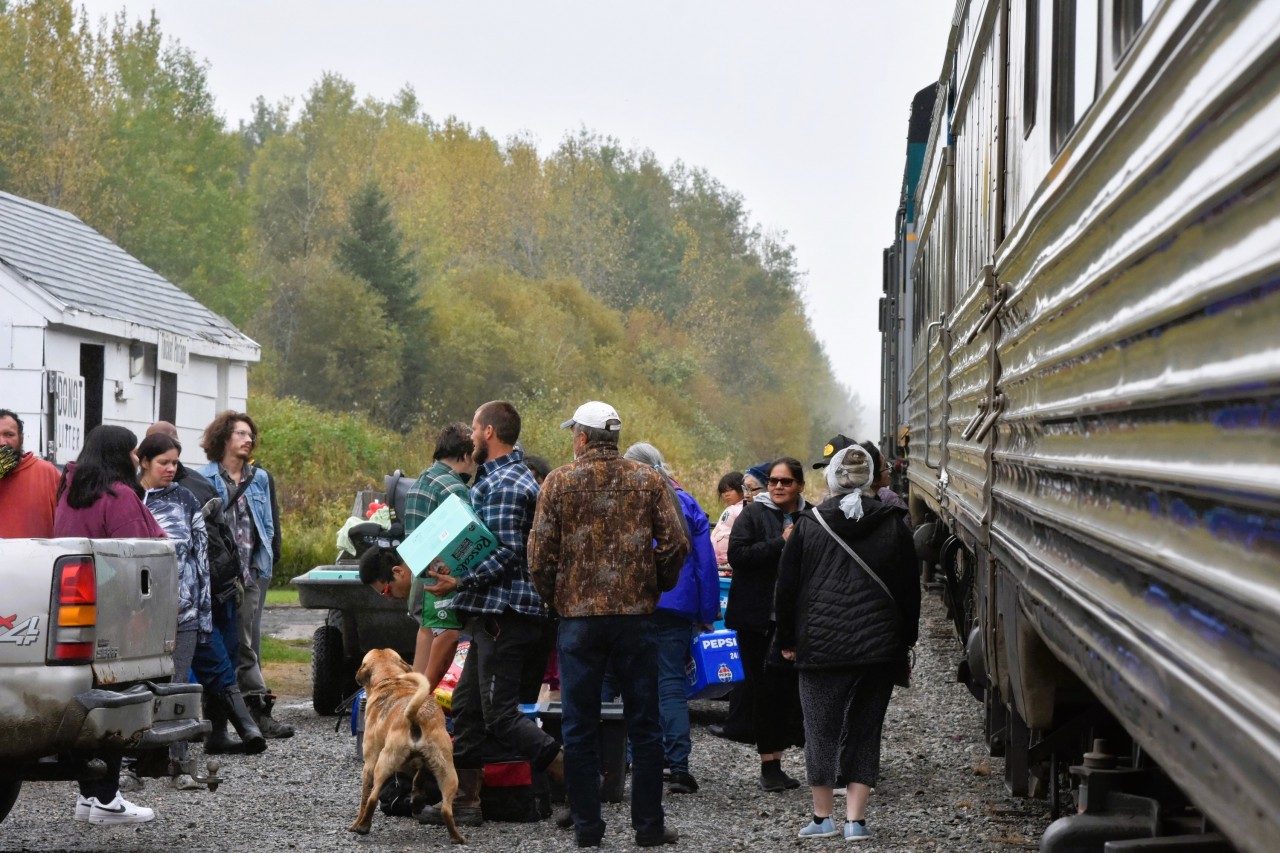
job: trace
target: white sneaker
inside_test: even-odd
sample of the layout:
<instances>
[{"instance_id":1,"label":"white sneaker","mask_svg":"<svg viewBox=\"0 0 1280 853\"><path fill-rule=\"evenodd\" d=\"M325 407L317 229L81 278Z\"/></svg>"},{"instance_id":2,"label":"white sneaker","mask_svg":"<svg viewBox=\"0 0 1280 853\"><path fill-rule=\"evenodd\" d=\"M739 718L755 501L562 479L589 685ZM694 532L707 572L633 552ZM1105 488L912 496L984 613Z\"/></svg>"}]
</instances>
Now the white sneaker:
<instances>
[{"instance_id":1,"label":"white sneaker","mask_svg":"<svg viewBox=\"0 0 1280 853\"><path fill-rule=\"evenodd\" d=\"M90 808L88 818L89 824L100 825L135 823L145 823L154 819L155 814L152 809L134 804L124 799L118 792L114 799L105 805L95 798L90 798Z\"/></svg>"},{"instance_id":2,"label":"white sneaker","mask_svg":"<svg viewBox=\"0 0 1280 853\"><path fill-rule=\"evenodd\" d=\"M78 821L88 821L91 807L91 799L78 794L74 818Z\"/></svg>"}]
</instances>

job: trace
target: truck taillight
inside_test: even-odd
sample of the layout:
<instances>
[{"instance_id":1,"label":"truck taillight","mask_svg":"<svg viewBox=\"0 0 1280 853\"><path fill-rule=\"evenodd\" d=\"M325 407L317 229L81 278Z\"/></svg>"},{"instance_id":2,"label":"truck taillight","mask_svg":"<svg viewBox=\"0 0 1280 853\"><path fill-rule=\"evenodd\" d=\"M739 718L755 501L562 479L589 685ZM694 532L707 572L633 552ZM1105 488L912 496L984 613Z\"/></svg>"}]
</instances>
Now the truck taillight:
<instances>
[{"instance_id":1,"label":"truck taillight","mask_svg":"<svg viewBox=\"0 0 1280 853\"><path fill-rule=\"evenodd\" d=\"M95 656L96 596L97 585L94 561L90 555L61 557L55 565L56 621L52 628L48 658L50 663L71 663L80 664L93 661Z\"/></svg>"}]
</instances>

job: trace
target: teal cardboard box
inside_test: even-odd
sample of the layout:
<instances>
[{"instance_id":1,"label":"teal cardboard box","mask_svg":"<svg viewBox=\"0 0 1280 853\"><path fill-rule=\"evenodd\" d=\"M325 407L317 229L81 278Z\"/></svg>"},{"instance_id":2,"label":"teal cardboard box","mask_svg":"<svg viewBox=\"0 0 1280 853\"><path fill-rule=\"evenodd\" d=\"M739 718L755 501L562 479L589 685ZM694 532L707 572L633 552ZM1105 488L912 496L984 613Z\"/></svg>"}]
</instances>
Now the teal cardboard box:
<instances>
[{"instance_id":1,"label":"teal cardboard box","mask_svg":"<svg viewBox=\"0 0 1280 853\"><path fill-rule=\"evenodd\" d=\"M453 576L463 576L496 550L496 539L469 505L455 495L449 495L423 523L396 548L414 575L420 577L434 561L441 560Z\"/></svg>"}]
</instances>

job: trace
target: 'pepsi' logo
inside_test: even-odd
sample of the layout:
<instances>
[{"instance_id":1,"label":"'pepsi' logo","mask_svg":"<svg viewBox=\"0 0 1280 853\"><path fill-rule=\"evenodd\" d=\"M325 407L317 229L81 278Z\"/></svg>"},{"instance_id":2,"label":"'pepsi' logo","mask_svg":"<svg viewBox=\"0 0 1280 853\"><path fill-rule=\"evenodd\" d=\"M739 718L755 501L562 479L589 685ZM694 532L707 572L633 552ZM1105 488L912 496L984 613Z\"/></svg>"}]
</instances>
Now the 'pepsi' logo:
<instances>
[{"instance_id":1,"label":"'pepsi' logo","mask_svg":"<svg viewBox=\"0 0 1280 853\"><path fill-rule=\"evenodd\" d=\"M704 651L708 649L731 648L736 649L738 646L736 636L731 636L727 637L715 637L701 640Z\"/></svg>"},{"instance_id":2,"label":"'pepsi' logo","mask_svg":"<svg viewBox=\"0 0 1280 853\"><path fill-rule=\"evenodd\" d=\"M717 671L717 676L720 682L733 682L733 673L731 669L727 664L722 662Z\"/></svg>"}]
</instances>

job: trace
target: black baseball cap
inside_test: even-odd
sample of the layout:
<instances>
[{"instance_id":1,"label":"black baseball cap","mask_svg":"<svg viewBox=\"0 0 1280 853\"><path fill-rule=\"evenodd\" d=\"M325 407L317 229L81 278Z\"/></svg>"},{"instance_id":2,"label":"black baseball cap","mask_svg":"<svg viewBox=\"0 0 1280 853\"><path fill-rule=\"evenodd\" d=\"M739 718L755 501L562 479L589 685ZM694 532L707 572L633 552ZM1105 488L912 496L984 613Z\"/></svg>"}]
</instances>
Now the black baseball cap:
<instances>
[{"instance_id":1,"label":"black baseball cap","mask_svg":"<svg viewBox=\"0 0 1280 853\"><path fill-rule=\"evenodd\" d=\"M823 458L811 464L813 469L818 469L826 467L829 463L833 455L843 449L857 444L857 442L842 434L838 434L829 440L823 449Z\"/></svg>"}]
</instances>

